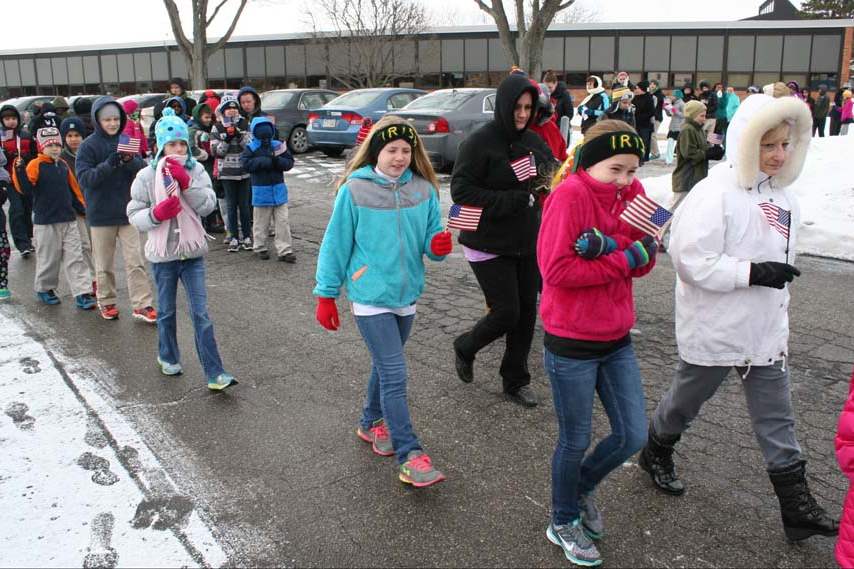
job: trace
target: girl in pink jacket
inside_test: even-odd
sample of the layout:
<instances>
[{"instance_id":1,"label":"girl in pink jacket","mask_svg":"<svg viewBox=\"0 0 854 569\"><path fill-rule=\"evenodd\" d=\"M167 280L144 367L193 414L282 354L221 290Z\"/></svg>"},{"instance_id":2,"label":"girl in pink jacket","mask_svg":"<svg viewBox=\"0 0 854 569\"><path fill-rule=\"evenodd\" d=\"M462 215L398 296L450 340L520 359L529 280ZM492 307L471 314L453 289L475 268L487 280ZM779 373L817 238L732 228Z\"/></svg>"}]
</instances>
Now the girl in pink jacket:
<instances>
[{"instance_id":1,"label":"girl in pink jacket","mask_svg":"<svg viewBox=\"0 0 854 569\"><path fill-rule=\"evenodd\" d=\"M148 147L147 140L140 122L139 105L134 99L127 99L122 104L127 116L125 127L122 133L140 141L140 155L145 158L148 154Z\"/></svg>"},{"instance_id":2,"label":"girl in pink jacket","mask_svg":"<svg viewBox=\"0 0 854 569\"><path fill-rule=\"evenodd\" d=\"M634 176L643 155L644 144L633 128L623 121L603 120L587 130L577 163L579 168L554 190L545 203L537 246L537 256L543 282L540 310L545 332L544 366L550 378L560 433L552 463L552 519L547 531L548 540L561 547L571 563L591 567L603 562L593 541L603 534L603 522L594 500L595 487L611 472L640 449L648 436L641 376L629 333L635 320L631 281L650 272L655 264L656 241L620 219L620 215L634 198L645 193L640 183ZM591 440L593 399L598 392L613 431L587 455Z\"/></svg>"},{"instance_id":3,"label":"girl in pink jacket","mask_svg":"<svg viewBox=\"0 0 854 569\"><path fill-rule=\"evenodd\" d=\"M835 442L836 454L840 468L850 481L854 482L854 373L852 373L849 389L849 397L840 416ZM837 563L843 568L854 568L854 484L848 490L844 505L835 552Z\"/></svg>"}]
</instances>

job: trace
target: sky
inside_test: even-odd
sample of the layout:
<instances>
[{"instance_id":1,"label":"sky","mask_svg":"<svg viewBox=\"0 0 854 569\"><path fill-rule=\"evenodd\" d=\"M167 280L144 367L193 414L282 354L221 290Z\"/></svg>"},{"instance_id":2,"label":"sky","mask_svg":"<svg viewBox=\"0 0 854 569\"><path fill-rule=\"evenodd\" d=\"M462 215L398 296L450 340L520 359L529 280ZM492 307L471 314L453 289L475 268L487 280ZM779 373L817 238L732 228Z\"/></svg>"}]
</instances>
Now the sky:
<instances>
[{"instance_id":1,"label":"sky","mask_svg":"<svg viewBox=\"0 0 854 569\"><path fill-rule=\"evenodd\" d=\"M39 8L38 26L26 25L4 25L0 41L0 51L52 47L109 44L132 42L161 42L173 39L163 0L38 0ZM597 0L578 0L579 6L597 13L596 22L699 21L721 21L742 19L756 14L762 0L717 0L712 4L687 0L655 0L604 2ZM312 0L250 0L235 31L236 36L307 32L311 30L306 11ZM491 23L489 17L478 9L473 0L422 0L439 25L481 25ZM2 0L5 22L17 11L21 22L32 22L32 0ZM226 30L234 9L226 5L218 16L209 36L216 37ZM176 0L184 20L189 21L191 0ZM229 0L229 4L236 6L237 0ZM211 6L216 6L216 0L210 0Z\"/></svg>"}]
</instances>

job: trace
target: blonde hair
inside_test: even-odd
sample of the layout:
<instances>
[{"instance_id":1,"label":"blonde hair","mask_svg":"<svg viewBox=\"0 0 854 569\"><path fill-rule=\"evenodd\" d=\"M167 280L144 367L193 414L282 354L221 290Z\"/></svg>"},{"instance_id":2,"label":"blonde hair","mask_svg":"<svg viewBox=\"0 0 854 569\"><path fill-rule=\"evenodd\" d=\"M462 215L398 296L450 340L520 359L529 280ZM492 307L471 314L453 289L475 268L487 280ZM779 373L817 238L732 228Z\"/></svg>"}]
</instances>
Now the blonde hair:
<instances>
[{"instance_id":1,"label":"blonde hair","mask_svg":"<svg viewBox=\"0 0 854 569\"><path fill-rule=\"evenodd\" d=\"M786 139L789 135L791 131L791 123L788 121L783 121L765 132L760 140L760 144L772 144Z\"/></svg>"},{"instance_id":2,"label":"blonde hair","mask_svg":"<svg viewBox=\"0 0 854 569\"><path fill-rule=\"evenodd\" d=\"M358 148L337 184L336 189L340 189L352 173L366 165L376 166L376 161L372 159L370 151L371 142L376 132L392 125L403 124L410 125L407 121L402 118L392 115L387 115L373 125L368 135ZM412 172L428 181L438 191L439 183L431 162L424 148L423 142L416 132L417 143L412 150L412 158L409 167Z\"/></svg>"}]
</instances>

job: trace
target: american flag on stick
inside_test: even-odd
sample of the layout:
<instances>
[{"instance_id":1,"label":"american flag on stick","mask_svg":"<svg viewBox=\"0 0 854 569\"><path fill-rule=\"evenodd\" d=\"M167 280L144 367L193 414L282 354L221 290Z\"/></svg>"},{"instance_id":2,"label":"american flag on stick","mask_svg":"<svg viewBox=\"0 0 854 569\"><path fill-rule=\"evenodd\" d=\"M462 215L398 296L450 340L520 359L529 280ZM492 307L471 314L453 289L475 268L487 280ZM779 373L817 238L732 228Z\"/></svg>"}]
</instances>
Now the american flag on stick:
<instances>
[{"instance_id":1,"label":"american flag on stick","mask_svg":"<svg viewBox=\"0 0 854 569\"><path fill-rule=\"evenodd\" d=\"M163 177L163 181L166 193L169 196L175 195L179 188L177 181L172 177L171 173L168 168L163 168L162 173Z\"/></svg>"},{"instance_id":2,"label":"american flag on stick","mask_svg":"<svg viewBox=\"0 0 854 569\"><path fill-rule=\"evenodd\" d=\"M531 178L535 177L537 173L535 160L533 154L529 154L510 162L510 165L518 181L523 182Z\"/></svg>"},{"instance_id":3,"label":"american flag on stick","mask_svg":"<svg viewBox=\"0 0 854 569\"><path fill-rule=\"evenodd\" d=\"M789 235L791 220L791 212L771 203L764 202L759 204L759 206L772 229L776 230L788 240Z\"/></svg>"},{"instance_id":4,"label":"american flag on stick","mask_svg":"<svg viewBox=\"0 0 854 569\"><path fill-rule=\"evenodd\" d=\"M140 152L140 139L125 134L121 134L119 138L117 149L118 154L119 153L135 154Z\"/></svg>"},{"instance_id":5,"label":"american flag on stick","mask_svg":"<svg viewBox=\"0 0 854 569\"><path fill-rule=\"evenodd\" d=\"M447 229L456 229L468 231L476 231L483 211L483 207L478 207L453 204L449 211Z\"/></svg>"},{"instance_id":6,"label":"american flag on stick","mask_svg":"<svg viewBox=\"0 0 854 569\"><path fill-rule=\"evenodd\" d=\"M628 206L620 216L620 219L641 231L651 236L658 238L663 229L667 223L672 217L673 213L658 204L644 195L638 195Z\"/></svg>"}]
</instances>

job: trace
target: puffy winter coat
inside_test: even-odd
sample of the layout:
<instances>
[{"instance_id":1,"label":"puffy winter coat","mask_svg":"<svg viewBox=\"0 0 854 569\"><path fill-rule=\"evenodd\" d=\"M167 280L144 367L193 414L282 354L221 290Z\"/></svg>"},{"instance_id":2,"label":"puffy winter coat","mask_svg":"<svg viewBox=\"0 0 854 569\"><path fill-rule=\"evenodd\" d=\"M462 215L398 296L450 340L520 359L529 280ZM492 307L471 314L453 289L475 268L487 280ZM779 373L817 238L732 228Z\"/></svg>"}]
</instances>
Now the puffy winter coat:
<instances>
[{"instance_id":1,"label":"puffy winter coat","mask_svg":"<svg viewBox=\"0 0 854 569\"><path fill-rule=\"evenodd\" d=\"M635 318L631 278L643 276L653 269L654 261L638 269L630 269L623 249L645 235L618 218L628 203L645 191L637 178L626 188L619 190L614 185L597 182L583 170L579 170L560 184L545 203L537 248L537 257L543 282L540 310L545 330L552 335L564 338L603 342L618 340L629 333ZM615 239L619 250L592 260L581 258L575 253L574 242L583 231L593 227Z\"/></svg>"},{"instance_id":2,"label":"puffy winter coat","mask_svg":"<svg viewBox=\"0 0 854 569\"><path fill-rule=\"evenodd\" d=\"M708 175L708 161L707 152L709 147L701 125L689 118L685 118L678 137L676 153L677 159L677 165L672 174L672 191L677 193L690 191L696 184Z\"/></svg>"},{"instance_id":3,"label":"puffy winter coat","mask_svg":"<svg viewBox=\"0 0 854 569\"><path fill-rule=\"evenodd\" d=\"M706 366L766 366L788 355L788 320L789 290L749 285L750 263L769 261L794 263L800 213L796 197L787 188L801 173L809 144L812 121L807 105L792 96L778 99L757 93L743 102L728 130L728 161L713 168L708 177L697 184L677 211L673 223L669 250L677 274L676 297L676 338L680 357L689 363ZM759 171L760 140L765 133L785 120L793 121L790 134L790 156L778 175L771 177ZM763 208L779 207L790 217L767 218ZM776 230L771 221L779 221Z\"/></svg>"},{"instance_id":4,"label":"puffy winter coat","mask_svg":"<svg viewBox=\"0 0 854 569\"><path fill-rule=\"evenodd\" d=\"M736 94L732 93L727 93L726 107L725 116L726 120L731 122L734 117L736 112L740 106L741 102L739 98Z\"/></svg>"},{"instance_id":5,"label":"puffy winter coat","mask_svg":"<svg viewBox=\"0 0 854 569\"><path fill-rule=\"evenodd\" d=\"M276 132L271 120L266 117L255 117L251 123L251 130L253 137L244 150L240 160L245 171L251 174L252 196L252 206L257 207L270 207L288 204L288 190L284 180L283 172L291 169L294 164L294 160L286 144L276 140L268 140L264 141L256 137L256 132L259 125L263 123L270 124Z\"/></svg>"},{"instance_id":6,"label":"puffy winter coat","mask_svg":"<svg viewBox=\"0 0 854 569\"><path fill-rule=\"evenodd\" d=\"M249 174L244 170L241 164L241 155L251 136L248 130L248 124L244 118L240 117L234 124L235 129L232 134L228 134L228 129L223 125L222 120L217 121L211 132L211 149L216 159L214 171L219 180L240 180L248 178Z\"/></svg>"},{"instance_id":7,"label":"puffy winter coat","mask_svg":"<svg viewBox=\"0 0 854 569\"><path fill-rule=\"evenodd\" d=\"M558 82L550 98L555 107L555 119L558 123L563 116L566 116L572 119L574 115L574 111L572 98L564 82Z\"/></svg>"},{"instance_id":8,"label":"puffy winter coat","mask_svg":"<svg viewBox=\"0 0 854 569\"><path fill-rule=\"evenodd\" d=\"M850 482L854 483L854 372L849 383L849 395L839 419L835 441L836 454L838 463L842 471ZM852 485L847 492L835 550L835 556L838 564L843 568L854 568L854 485Z\"/></svg>"}]
</instances>

